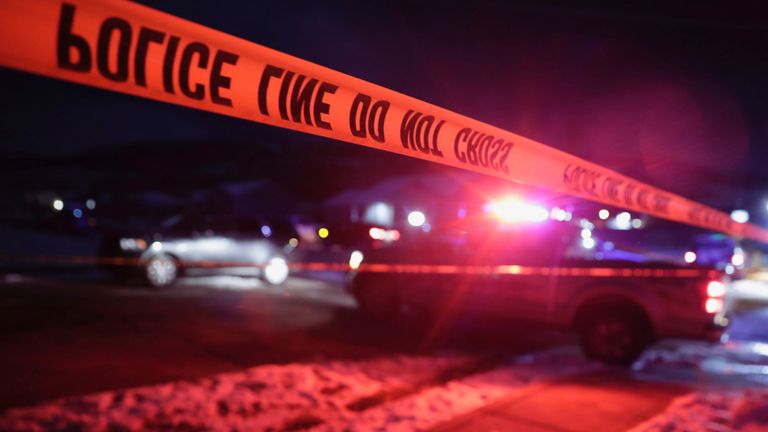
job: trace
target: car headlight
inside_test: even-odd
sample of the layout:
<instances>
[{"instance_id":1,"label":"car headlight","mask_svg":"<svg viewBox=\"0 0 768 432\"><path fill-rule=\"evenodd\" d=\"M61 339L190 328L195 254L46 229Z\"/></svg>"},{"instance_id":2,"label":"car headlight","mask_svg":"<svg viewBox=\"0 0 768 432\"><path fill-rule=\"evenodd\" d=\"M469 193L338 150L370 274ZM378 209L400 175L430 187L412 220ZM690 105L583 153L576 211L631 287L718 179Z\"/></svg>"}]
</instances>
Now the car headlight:
<instances>
[{"instance_id":1,"label":"car headlight","mask_svg":"<svg viewBox=\"0 0 768 432\"><path fill-rule=\"evenodd\" d=\"M264 277L267 282L274 285L279 285L285 282L289 275L290 270L287 261L281 257L274 257L269 260L264 269Z\"/></svg>"},{"instance_id":2,"label":"car headlight","mask_svg":"<svg viewBox=\"0 0 768 432\"><path fill-rule=\"evenodd\" d=\"M121 238L119 242L120 248L125 251L142 251L146 250L147 246L147 242L143 239L139 238Z\"/></svg>"},{"instance_id":3,"label":"car headlight","mask_svg":"<svg viewBox=\"0 0 768 432\"><path fill-rule=\"evenodd\" d=\"M354 270L358 269L362 262L364 257L362 252L356 250L351 253L349 260L349 267L353 270Z\"/></svg>"}]
</instances>

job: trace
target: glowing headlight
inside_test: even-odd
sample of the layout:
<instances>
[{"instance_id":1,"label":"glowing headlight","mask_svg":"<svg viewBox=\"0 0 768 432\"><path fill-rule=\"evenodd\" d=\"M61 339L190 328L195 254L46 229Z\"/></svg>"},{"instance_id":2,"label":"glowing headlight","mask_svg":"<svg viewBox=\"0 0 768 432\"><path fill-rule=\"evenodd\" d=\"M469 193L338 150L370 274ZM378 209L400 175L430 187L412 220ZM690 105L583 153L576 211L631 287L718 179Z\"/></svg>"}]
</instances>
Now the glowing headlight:
<instances>
[{"instance_id":1,"label":"glowing headlight","mask_svg":"<svg viewBox=\"0 0 768 432\"><path fill-rule=\"evenodd\" d=\"M358 269L364 258L363 253L357 250L356 250L351 253L349 260L349 267L353 270L354 270Z\"/></svg>"},{"instance_id":2,"label":"glowing headlight","mask_svg":"<svg viewBox=\"0 0 768 432\"><path fill-rule=\"evenodd\" d=\"M290 272L288 264L284 258L280 257L272 257L264 268L264 279L269 283L275 285L280 285L286 281Z\"/></svg>"},{"instance_id":3,"label":"glowing headlight","mask_svg":"<svg viewBox=\"0 0 768 432\"><path fill-rule=\"evenodd\" d=\"M144 251L147 247L147 243L144 239L126 238L121 238L119 242L120 248L125 251Z\"/></svg>"}]
</instances>

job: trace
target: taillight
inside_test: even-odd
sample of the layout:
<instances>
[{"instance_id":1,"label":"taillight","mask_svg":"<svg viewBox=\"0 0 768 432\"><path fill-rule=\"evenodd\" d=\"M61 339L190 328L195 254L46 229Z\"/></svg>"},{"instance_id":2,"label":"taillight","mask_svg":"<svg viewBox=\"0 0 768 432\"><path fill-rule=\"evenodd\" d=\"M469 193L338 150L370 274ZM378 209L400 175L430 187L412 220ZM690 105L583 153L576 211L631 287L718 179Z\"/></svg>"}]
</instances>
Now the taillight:
<instances>
[{"instance_id":1,"label":"taillight","mask_svg":"<svg viewBox=\"0 0 768 432\"><path fill-rule=\"evenodd\" d=\"M712 314L720 313L724 308L724 302L723 298L726 292L726 287L723 282L716 280L710 280L706 286L706 299L704 303L704 308L707 313Z\"/></svg>"},{"instance_id":2,"label":"taillight","mask_svg":"<svg viewBox=\"0 0 768 432\"><path fill-rule=\"evenodd\" d=\"M382 228L376 227L371 227L368 232L370 237L375 240L379 240L387 242L396 241L400 239L400 233L397 229L386 230Z\"/></svg>"},{"instance_id":3,"label":"taillight","mask_svg":"<svg viewBox=\"0 0 768 432\"><path fill-rule=\"evenodd\" d=\"M716 314L722 311L724 306L723 298L708 298L705 304L705 309L707 313L712 314Z\"/></svg>"},{"instance_id":4,"label":"taillight","mask_svg":"<svg viewBox=\"0 0 768 432\"><path fill-rule=\"evenodd\" d=\"M387 231L382 228L376 227L371 227L369 231L369 235L372 239L377 240L384 240Z\"/></svg>"},{"instance_id":5,"label":"taillight","mask_svg":"<svg viewBox=\"0 0 768 432\"><path fill-rule=\"evenodd\" d=\"M723 297L726 291L726 287L724 283L720 281L713 280L713 281L708 282L707 287L707 295L710 297Z\"/></svg>"}]
</instances>

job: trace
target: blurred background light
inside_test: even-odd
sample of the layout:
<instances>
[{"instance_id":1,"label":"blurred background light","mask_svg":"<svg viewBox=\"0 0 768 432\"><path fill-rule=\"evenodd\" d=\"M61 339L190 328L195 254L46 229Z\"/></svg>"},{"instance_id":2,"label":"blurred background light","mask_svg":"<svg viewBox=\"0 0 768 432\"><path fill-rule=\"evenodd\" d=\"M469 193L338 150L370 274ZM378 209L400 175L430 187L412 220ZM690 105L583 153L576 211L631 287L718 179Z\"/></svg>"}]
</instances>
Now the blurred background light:
<instances>
[{"instance_id":1,"label":"blurred background light","mask_svg":"<svg viewBox=\"0 0 768 432\"><path fill-rule=\"evenodd\" d=\"M384 229L377 227L373 227L369 229L369 235L372 239L377 240L382 240L384 239L386 235L386 231Z\"/></svg>"},{"instance_id":2,"label":"blurred background light","mask_svg":"<svg viewBox=\"0 0 768 432\"><path fill-rule=\"evenodd\" d=\"M594 239L595 238L589 237L587 238L583 238L582 241L582 246L586 249L591 249L595 247L596 243Z\"/></svg>"},{"instance_id":3,"label":"blurred background light","mask_svg":"<svg viewBox=\"0 0 768 432\"><path fill-rule=\"evenodd\" d=\"M549 212L549 217L559 222L562 222L567 220L571 220L571 214L566 211L566 210L559 207L552 207L552 211Z\"/></svg>"},{"instance_id":4,"label":"blurred background light","mask_svg":"<svg viewBox=\"0 0 768 432\"><path fill-rule=\"evenodd\" d=\"M735 248L732 256L731 257L731 262L734 266L738 268L743 266L745 262L745 255L743 250L739 247Z\"/></svg>"},{"instance_id":5,"label":"blurred background light","mask_svg":"<svg viewBox=\"0 0 768 432\"><path fill-rule=\"evenodd\" d=\"M749 214L747 210L741 209L737 209L732 211L730 215L732 220L738 223L747 223L749 220Z\"/></svg>"},{"instance_id":6,"label":"blurred background light","mask_svg":"<svg viewBox=\"0 0 768 432\"><path fill-rule=\"evenodd\" d=\"M362 252L357 250L354 250L351 254L349 260L349 267L354 270L358 269L363 260L364 257Z\"/></svg>"},{"instance_id":7,"label":"blurred background light","mask_svg":"<svg viewBox=\"0 0 768 432\"><path fill-rule=\"evenodd\" d=\"M696 260L697 256L695 252L691 251L686 251L684 254L684 261L687 263L694 263Z\"/></svg>"},{"instance_id":8,"label":"blurred background light","mask_svg":"<svg viewBox=\"0 0 768 432\"><path fill-rule=\"evenodd\" d=\"M272 235L272 231L270 226L266 225L262 225L260 229L261 233L265 236L263 237L269 237Z\"/></svg>"},{"instance_id":9,"label":"blurred background light","mask_svg":"<svg viewBox=\"0 0 768 432\"><path fill-rule=\"evenodd\" d=\"M407 220L410 225L416 227L420 227L425 224L426 220L425 214L423 212L416 210L409 212Z\"/></svg>"},{"instance_id":10,"label":"blurred background light","mask_svg":"<svg viewBox=\"0 0 768 432\"><path fill-rule=\"evenodd\" d=\"M630 230L632 227L632 218L630 212L620 212L613 219L609 220L606 225L611 229L620 230Z\"/></svg>"},{"instance_id":11,"label":"blurred background light","mask_svg":"<svg viewBox=\"0 0 768 432\"><path fill-rule=\"evenodd\" d=\"M509 198L501 201L493 202L489 204L488 209L496 218L504 222L510 223L517 222L543 222L549 218L549 212L544 208L540 206L526 203L514 198Z\"/></svg>"}]
</instances>

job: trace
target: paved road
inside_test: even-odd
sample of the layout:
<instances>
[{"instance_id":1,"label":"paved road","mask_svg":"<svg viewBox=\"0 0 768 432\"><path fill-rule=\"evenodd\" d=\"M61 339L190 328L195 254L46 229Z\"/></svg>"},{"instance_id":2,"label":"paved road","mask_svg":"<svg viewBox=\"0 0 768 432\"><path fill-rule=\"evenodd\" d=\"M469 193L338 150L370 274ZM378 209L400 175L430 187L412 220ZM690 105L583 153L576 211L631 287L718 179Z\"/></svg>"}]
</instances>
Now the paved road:
<instances>
[{"instance_id":1,"label":"paved road","mask_svg":"<svg viewBox=\"0 0 768 432\"><path fill-rule=\"evenodd\" d=\"M181 280L179 285L164 291L69 277L31 279L13 276L0 283L0 399L0 408L31 405L61 397L175 381L201 378L260 365L340 359L353 360L397 354L426 354L449 351L485 358L536 351L555 346L574 346L573 336L495 323L470 323L463 319L436 331L414 312L396 324L376 324L359 317L352 301L337 284L294 278L281 288L268 287L254 280L222 277ZM640 369L566 380L527 391L442 426L439 430L461 430L523 428L529 430L589 430L600 421L628 426L661 410L671 398L690 387L712 382L742 385L759 381L764 376L748 371L736 374L739 356L747 355L750 362L756 353L731 352L731 348L670 341L656 347ZM556 423L569 411L582 414L582 429L574 423ZM733 328L756 329L752 321L738 318ZM724 367L706 369L715 359ZM671 357L676 360L659 362L653 359ZM599 400L612 402L607 406L598 404Z\"/></svg>"},{"instance_id":2,"label":"paved road","mask_svg":"<svg viewBox=\"0 0 768 432\"><path fill-rule=\"evenodd\" d=\"M172 288L160 291L96 281L31 280L11 278L0 286L0 408L29 405L58 397L186 379L198 378L257 365L338 358L351 359L394 353L421 353L446 349L487 355L489 351L521 353L570 342L570 338L557 334L541 334L531 331L508 332L508 328L463 327L460 322L448 332L436 333L412 318L394 326L371 323L358 316L352 302L337 285L294 278L281 288L267 287L255 281L236 278L189 279Z\"/></svg>"},{"instance_id":3,"label":"paved road","mask_svg":"<svg viewBox=\"0 0 768 432\"><path fill-rule=\"evenodd\" d=\"M543 384L531 386L523 393L508 397L463 416L454 419L433 429L432 432L495 431L538 432L623 432L654 416L665 409L674 398L690 392L690 387L678 384L642 381L623 371L609 370L600 372L569 377Z\"/></svg>"}]
</instances>

